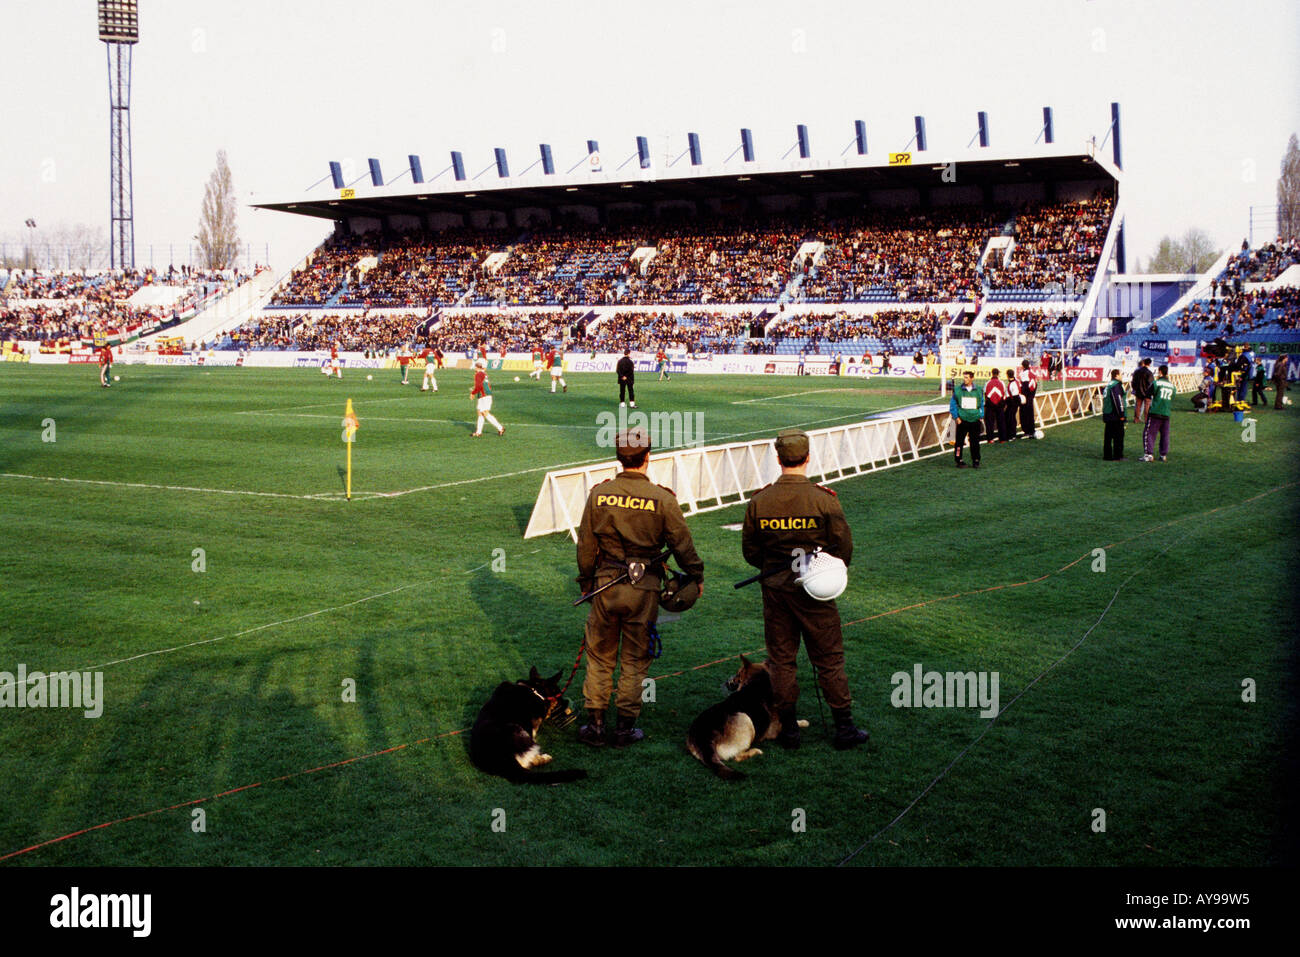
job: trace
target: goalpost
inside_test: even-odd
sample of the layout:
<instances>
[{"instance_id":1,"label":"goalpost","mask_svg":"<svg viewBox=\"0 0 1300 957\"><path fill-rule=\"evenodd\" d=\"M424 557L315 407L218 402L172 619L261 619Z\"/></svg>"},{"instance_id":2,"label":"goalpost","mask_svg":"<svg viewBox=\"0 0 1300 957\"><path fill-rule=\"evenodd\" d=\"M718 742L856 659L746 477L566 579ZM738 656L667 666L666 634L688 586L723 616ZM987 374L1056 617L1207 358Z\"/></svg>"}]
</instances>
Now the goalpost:
<instances>
[{"instance_id":1,"label":"goalpost","mask_svg":"<svg viewBox=\"0 0 1300 957\"><path fill-rule=\"evenodd\" d=\"M972 343L970 327L956 327L944 326L939 352L940 396L947 396L950 376L954 380L964 369L969 358L967 348ZM994 345L993 357L1018 362L1022 332L1017 328L1008 328L985 326L978 330L982 335L982 342L992 341Z\"/></svg>"}]
</instances>

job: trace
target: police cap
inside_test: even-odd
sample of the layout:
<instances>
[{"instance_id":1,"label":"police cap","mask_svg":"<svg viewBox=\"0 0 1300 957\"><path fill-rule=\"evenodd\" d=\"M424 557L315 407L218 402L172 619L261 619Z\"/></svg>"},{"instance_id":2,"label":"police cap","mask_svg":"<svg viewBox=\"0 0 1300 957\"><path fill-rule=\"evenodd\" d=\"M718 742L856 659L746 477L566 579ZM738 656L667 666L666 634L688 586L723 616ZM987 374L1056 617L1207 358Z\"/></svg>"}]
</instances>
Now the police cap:
<instances>
[{"instance_id":1,"label":"police cap","mask_svg":"<svg viewBox=\"0 0 1300 957\"><path fill-rule=\"evenodd\" d=\"M788 463L797 463L803 461L809 454L809 437L805 432L799 429L787 429L780 432L775 441L775 447L779 460Z\"/></svg>"},{"instance_id":2,"label":"police cap","mask_svg":"<svg viewBox=\"0 0 1300 957\"><path fill-rule=\"evenodd\" d=\"M619 433L616 438L616 451L619 458L633 458L650 449L650 439L646 429L637 427Z\"/></svg>"}]
</instances>

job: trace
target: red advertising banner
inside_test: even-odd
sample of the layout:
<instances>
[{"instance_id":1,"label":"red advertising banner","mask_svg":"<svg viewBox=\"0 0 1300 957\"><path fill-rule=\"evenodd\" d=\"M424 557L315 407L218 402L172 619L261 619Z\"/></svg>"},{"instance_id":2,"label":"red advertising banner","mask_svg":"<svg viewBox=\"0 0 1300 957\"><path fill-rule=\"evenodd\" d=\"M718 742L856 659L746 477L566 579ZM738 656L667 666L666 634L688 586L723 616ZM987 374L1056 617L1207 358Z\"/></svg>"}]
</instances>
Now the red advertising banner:
<instances>
[{"instance_id":1,"label":"red advertising banner","mask_svg":"<svg viewBox=\"0 0 1300 957\"><path fill-rule=\"evenodd\" d=\"M1065 370L1065 376L1067 381L1080 381L1099 382L1104 381L1104 369L1097 367L1092 367L1082 366L1080 367L1067 367Z\"/></svg>"}]
</instances>

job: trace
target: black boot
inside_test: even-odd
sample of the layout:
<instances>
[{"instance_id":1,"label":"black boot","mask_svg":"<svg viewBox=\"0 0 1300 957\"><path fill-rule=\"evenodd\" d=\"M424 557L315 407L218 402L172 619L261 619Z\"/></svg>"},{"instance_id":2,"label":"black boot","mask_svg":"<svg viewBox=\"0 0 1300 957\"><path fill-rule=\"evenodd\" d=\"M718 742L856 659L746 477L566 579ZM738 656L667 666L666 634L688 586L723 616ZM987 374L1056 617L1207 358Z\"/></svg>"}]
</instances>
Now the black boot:
<instances>
[{"instance_id":1,"label":"black boot","mask_svg":"<svg viewBox=\"0 0 1300 957\"><path fill-rule=\"evenodd\" d=\"M587 723L580 727L578 734L578 741L596 747L604 746L607 742L605 722L603 713L595 712L589 709L587 713Z\"/></svg>"},{"instance_id":2,"label":"black boot","mask_svg":"<svg viewBox=\"0 0 1300 957\"><path fill-rule=\"evenodd\" d=\"M620 748L628 746L644 739L645 735L641 729L635 727L636 718L619 715L613 738L613 745Z\"/></svg>"},{"instance_id":3,"label":"black boot","mask_svg":"<svg viewBox=\"0 0 1300 957\"><path fill-rule=\"evenodd\" d=\"M795 707L790 707L782 710L778 713L778 718L781 728L775 740L784 748L788 750L795 750L799 748L801 743L801 734L797 719Z\"/></svg>"},{"instance_id":4,"label":"black boot","mask_svg":"<svg viewBox=\"0 0 1300 957\"><path fill-rule=\"evenodd\" d=\"M859 729L855 726L850 709L832 709L835 726L835 735L833 741L833 745L836 750L846 750L865 743L869 740L869 733Z\"/></svg>"}]
</instances>

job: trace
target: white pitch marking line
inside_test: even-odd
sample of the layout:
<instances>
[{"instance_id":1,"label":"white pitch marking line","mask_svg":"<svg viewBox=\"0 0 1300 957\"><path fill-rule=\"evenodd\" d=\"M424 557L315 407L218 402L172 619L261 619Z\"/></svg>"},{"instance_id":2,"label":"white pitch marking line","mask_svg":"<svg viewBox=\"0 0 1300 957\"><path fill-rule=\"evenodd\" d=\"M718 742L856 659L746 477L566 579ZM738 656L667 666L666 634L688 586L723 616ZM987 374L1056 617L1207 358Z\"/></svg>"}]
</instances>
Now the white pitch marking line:
<instances>
[{"instance_id":1,"label":"white pitch marking line","mask_svg":"<svg viewBox=\"0 0 1300 957\"><path fill-rule=\"evenodd\" d=\"M303 409L328 408L337 406L337 400L330 402L317 403L279 409L247 410L233 413L237 415L251 415L290 412ZM367 398L364 400L368 405L383 402L406 401L409 393L406 395L388 398L374 399Z\"/></svg>"},{"instance_id":2,"label":"white pitch marking line","mask_svg":"<svg viewBox=\"0 0 1300 957\"><path fill-rule=\"evenodd\" d=\"M337 501L345 498L338 492L325 492L306 494L281 493L249 490L212 488L33 475L1 472L0 477L40 481L156 490L181 491L241 496L281 498L308 501ZM559 470L583 465L608 463L608 458L599 458L536 467L522 470L442 483L392 492L355 492L352 500L366 500L378 498L395 498L414 493L520 476L540 471ZM858 416L860 411L843 415L800 422L788 427L800 427L825 423ZM744 432L732 433L713 437L713 443L772 431L771 427ZM557 426L573 428L587 428L575 426ZM660 451L672 451L675 446ZM878 410L885 413L893 409Z\"/></svg>"},{"instance_id":3,"label":"white pitch marking line","mask_svg":"<svg viewBox=\"0 0 1300 957\"><path fill-rule=\"evenodd\" d=\"M191 642L167 648L150 651L86 668L74 669L80 671L94 671L133 661L244 636L260 631L286 624L298 622L332 612L344 609L414 588L425 586L444 579L440 577L408 584L342 604L318 610L301 615L253 627L233 634ZM464 574L470 574L488 567L491 563L490 561L465 571ZM38 680L39 676L28 677L27 682ZM541 549L536 549L527 554L532 554Z\"/></svg>"},{"instance_id":4,"label":"white pitch marking line","mask_svg":"<svg viewBox=\"0 0 1300 957\"><path fill-rule=\"evenodd\" d=\"M1120 584L1095 620L1071 647L1066 650L1023 688L986 724L980 734L963 748L897 816L839 862L836 866L842 866L902 820L939 782L943 780L964 756L981 742L986 735L997 725L1002 716L1040 681L1074 653L1103 621L1123 591L1135 577L1143 573L1159 558L1192 535L1198 529L1194 527L1179 539L1166 545L1162 550L1137 569Z\"/></svg>"},{"instance_id":5,"label":"white pitch marking line","mask_svg":"<svg viewBox=\"0 0 1300 957\"><path fill-rule=\"evenodd\" d=\"M810 390L744 400L734 400L729 404L745 404L770 401L785 398L807 395L835 392L855 393L868 391L867 390L849 389L819 389L815 390Z\"/></svg>"},{"instance_id":6,"label":"white pitch marking line","mask_svg":"<svg viewBox=\"0 0 1300 957\"><path fill-rule=\"evenodd\" d=\"M389 417L368 416L362 421L369 422L402 422L455 424L466 425L471 424L471 419L449 419ZM563 424L529 423L512 423L511 428L559 428L592 431L599 430L599 426L586 426ZM239 413L244 414L271 415L289 417L301 417L327 419L339 419L341 416L313 413L268 411L253 413Z\"/></svg>"},{"instance_id":7,"label":"white pitch marking line","mask_svg":"<svg viewBox=\"0 0 1300 957\"><path fill-rule=\"evenodd\" d=\"M222 489L102 480L96 480L49 476L7 473L0 473L0 477L55 482L160 490L201 492L214 494L237 495L312 500L319 497L316 495L306 495L257 491Z\"/></svg>"}]
</instances>

